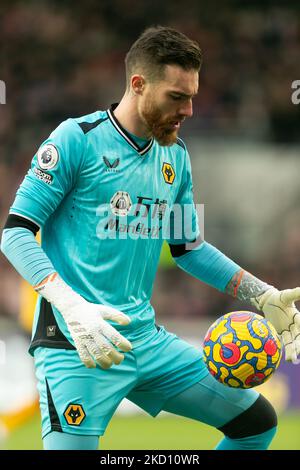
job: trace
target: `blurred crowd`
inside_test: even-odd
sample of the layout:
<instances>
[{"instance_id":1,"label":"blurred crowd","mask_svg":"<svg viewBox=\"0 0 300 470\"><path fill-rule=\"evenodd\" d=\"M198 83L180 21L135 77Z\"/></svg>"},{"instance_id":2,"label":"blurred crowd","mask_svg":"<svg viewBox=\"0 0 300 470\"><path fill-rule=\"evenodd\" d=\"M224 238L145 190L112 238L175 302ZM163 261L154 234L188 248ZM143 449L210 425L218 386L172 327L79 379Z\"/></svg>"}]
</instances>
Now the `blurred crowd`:
<instances>
[{"instance_id":1,"label":"blurred crowd","mask_svg":"<svg viewBox=\"0 0 300 470\"><path fill-rule=\"evenodd\" d=\"M124 56L133 41L144 28L152 24L161 24L175 27L199 42L203 51L204 61L201 73L199 94L194 100L194 117L185 124L182 137L195 136L273 142L277 144L300 144L299 124L300 106L293 105L291 99L291 83L300 78L299 54L300 38L300 8L284 2L246 2L233 2L231 7L212 1L208 3L195 0L180 2L153 0L87 0L83 3L68 0L14 1L1 0L0 9L0 79L5 81L7 90L6 105L0 105L0 226L4 224L8 208L37 147L60 122L68 117L87 114L119 100L125 88ZM193 315L201 309L206 313L214 308L213 303L218 302L216 309L230 308L222 296L203 286L201 300L198 295L199 284L192 281L187 284L181 274L170 270L167 277L162 275L159 282L162 292L156 294L164 312L177 315L186 310L186 295L190 300L187 315ZM15 310L14 300L7 306L7 284L13 286L16 278L1 254L0 310ZM169 289L175 281L178 289L170 307Z\"/></svg>"}]
</instances>

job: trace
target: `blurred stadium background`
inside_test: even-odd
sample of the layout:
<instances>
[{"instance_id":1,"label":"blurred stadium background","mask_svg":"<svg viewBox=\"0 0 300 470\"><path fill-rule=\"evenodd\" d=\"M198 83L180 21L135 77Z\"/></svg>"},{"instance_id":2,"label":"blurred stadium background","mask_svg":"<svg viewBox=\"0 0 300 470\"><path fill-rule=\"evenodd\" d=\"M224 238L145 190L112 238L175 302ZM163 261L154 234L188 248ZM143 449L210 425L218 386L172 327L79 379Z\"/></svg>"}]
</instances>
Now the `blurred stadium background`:
<instances>
[{"instance_id":1,"label":"blurred stadium background","mask_svg":"<svg viewBox=\"0 0 300 470\"><path fill-rule=\"evenodd\" d=\"M37 147L62 120L106 108L122 96L125 81L123 63L124 55L137 35L148 25L161 24L177 28L199 41L204 53L204 63L200 79L200 91L194 102L194 117L186 122L181 135L187 143L192 159L196 202L205 205L205 238L257 276L283 289L300 285L300 192L298 178L300 167L300 106L291 104L292 82L300 78L299 52L300 44L300 7L292 2L263 1L209 2L190 0L183 2L152 0L86 0L82 3L68 0L12 1L0 0L0 79L6 83L6 105L0 105L0 227L4 225L10 204ZM0 430L2 449L41 449L40 424L32 360L27 351L34 295L4 258L0 255ZM163 252L153 298L159 322L199 346L208 326L217 317L229 311L250 308L202 284L175 268L166 248ZM195 422L164 414L155 421L124 400L101 445L105 449L210 449L217 443L219 433ZM299 366L285 364L283 360L279 370L263 388L263 393L272 401L280 415L279 433L271 446L275 449L300 449L300 381Z\"/></svg>"}]
</instances>

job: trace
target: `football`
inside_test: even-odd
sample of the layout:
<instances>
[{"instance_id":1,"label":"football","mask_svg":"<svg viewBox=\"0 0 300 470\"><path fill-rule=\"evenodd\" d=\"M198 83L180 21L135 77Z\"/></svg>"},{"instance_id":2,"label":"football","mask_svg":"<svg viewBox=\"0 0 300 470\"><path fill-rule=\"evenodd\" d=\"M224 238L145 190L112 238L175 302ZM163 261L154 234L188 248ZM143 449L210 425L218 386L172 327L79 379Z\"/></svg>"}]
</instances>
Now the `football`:
<instances>
[{"instance_id":1,"label":"football","mask_svg":"<svg viewBox=\"0 0 300 470\"><path fill-rule=\"evenodd\" d=\"M225 385L232 387L248 389L257 386L267 381L275 371L279 365L282 354L281 342L273 325L262 316L248 311L236 311L224 315L214 322L205 335L203 347L204 355L204 359L210 373L219 381Z\"/></svg>"}]
</instances>

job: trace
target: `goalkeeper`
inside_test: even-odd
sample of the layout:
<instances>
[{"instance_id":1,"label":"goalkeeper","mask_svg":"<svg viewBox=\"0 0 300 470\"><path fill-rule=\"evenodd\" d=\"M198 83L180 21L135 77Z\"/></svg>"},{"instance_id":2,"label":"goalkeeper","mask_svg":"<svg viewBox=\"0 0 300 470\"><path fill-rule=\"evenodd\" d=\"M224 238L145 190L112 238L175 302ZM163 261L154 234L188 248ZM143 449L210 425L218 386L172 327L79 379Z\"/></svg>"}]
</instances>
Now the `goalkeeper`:
<instances>
[{"instance_id":1,"label":"goalkeeper","mask_svg":"<svg viewBox=\"0 0 300 470\"><path fill-rule=\"evenodd\" d=\"M207 371L200 351L155 323L155 315L150 300L166 225L170 228L167 237L171 252L179 267L204 282L239 299L252 302L273 324L282 338L287 361L296 361L300 351L300 315L294 304L300 297L300 288L280 291L249 274L207 242L201 242L193 200L190 161L185 144L177 137L182 121L192 115L192 100L198 90L198 76L202 60L199 45L172 28L155 27L145 30L126 55L126 91L120 103L107 110L63 122L39 148L13 202L2 237L2 251L19 272L39 293L35 314L30 352L34 356L42 417L42 434L45 449L97 449L98 443L121 400L126 397L154 416L163 410L204 422L219 429L224 435L216 449L267 449L276 431L276 415L270 403L255 390L231 389L217 382ZM181 223L168 208L179 207L189 214ZM42 229L42 247L35 240L35 234ZM178 236L178 226L184 229Z\"/></svg>"}]
</instances>

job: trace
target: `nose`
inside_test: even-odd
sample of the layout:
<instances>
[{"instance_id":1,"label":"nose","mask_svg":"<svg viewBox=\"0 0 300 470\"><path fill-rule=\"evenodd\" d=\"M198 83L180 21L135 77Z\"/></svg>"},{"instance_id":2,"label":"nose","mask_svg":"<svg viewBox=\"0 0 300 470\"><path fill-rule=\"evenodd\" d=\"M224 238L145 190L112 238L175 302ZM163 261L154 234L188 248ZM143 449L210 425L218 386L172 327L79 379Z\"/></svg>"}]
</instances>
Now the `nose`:
<instances>
[{"instance_id":1,"label":"nose","mask_svg":"<svg viewBox=\"0 0 300 470\"><path fill-rule=\"evenodd\" d=\"M184 103L183 102L179 112L180 114L186 117L192 117L193 113L193 107L192 100L189 100Z\"/></svg>"}]
</instances>

